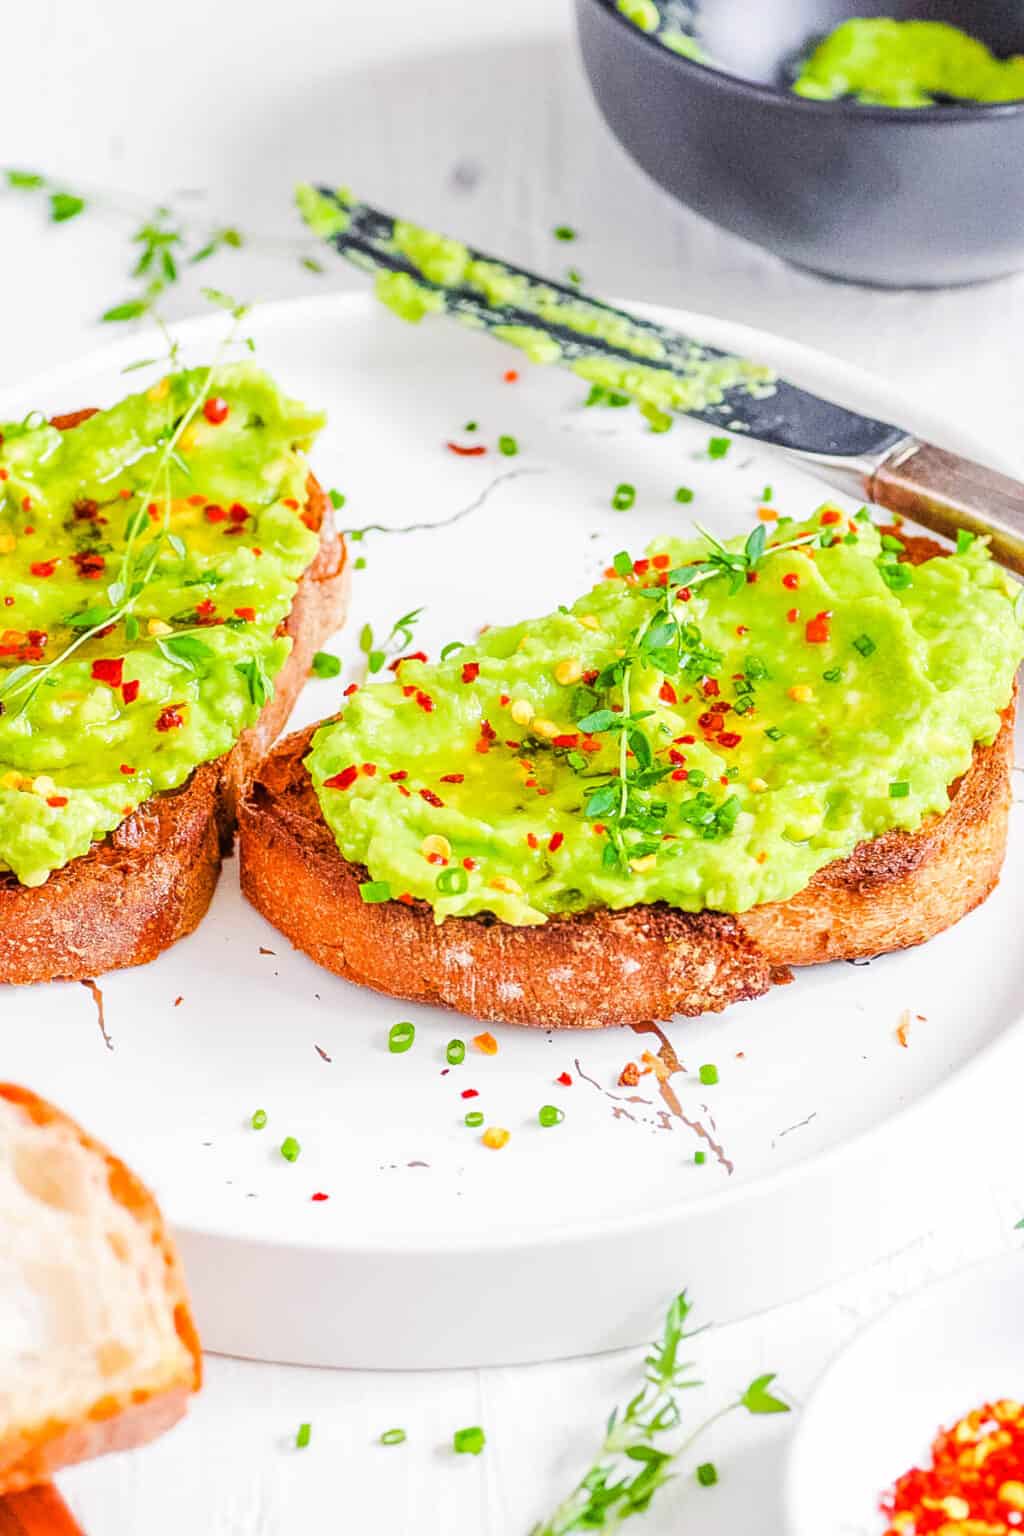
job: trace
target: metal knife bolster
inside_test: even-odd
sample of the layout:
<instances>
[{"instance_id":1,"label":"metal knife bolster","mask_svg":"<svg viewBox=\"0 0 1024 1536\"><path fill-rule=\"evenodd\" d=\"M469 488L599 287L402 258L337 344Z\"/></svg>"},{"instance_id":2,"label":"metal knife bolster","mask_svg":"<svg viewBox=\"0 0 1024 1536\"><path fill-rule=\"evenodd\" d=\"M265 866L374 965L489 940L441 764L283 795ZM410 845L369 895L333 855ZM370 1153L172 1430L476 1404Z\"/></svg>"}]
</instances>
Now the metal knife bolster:
<instances>
[{"instance_id":1,"label":"metal knife bolster","mask_svg":"<svg viewBox=\"0 0 1024 1536\"><path fill-rule=\"evenodd\" d=\"M959 528L988 537L994 558L1017 573L1024 576L1024 484L908 434L880 453L846 457L800 452L791 455L805 467L832 486L905 516L954 542Z\"/></svg>"}]
</instances>

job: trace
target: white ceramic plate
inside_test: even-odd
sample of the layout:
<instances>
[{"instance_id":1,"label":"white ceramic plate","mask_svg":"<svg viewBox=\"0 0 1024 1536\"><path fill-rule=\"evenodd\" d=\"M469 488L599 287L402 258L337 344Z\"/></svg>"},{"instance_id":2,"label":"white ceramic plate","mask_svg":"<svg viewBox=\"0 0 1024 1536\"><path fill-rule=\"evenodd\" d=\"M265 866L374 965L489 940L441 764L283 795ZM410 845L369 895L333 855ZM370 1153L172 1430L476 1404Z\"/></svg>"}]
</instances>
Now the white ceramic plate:
<instances>
[{"instance_id":1,"label":"white ceramic plate","mask_svg":"<svg viewBox=\"0 0 1024 1536\"><path fill-rule=\"evenodd\" d=\"M615 1087L622 1066L658 1037L495 1029L501 1050L445 1072L445 1042L478 1032L470 1020L397 1003L343 983L298 955L241 900L231 864L201 930L149 967L103 979L108 1049L89 990L75 984L1 991L4 1073L57 1100L107 1139L153 1183L182 1238L207 1346L231 1352L324 1363L399 1366L518 1360L593 1350L648 1338L667 1296L684 1283L724 1321L796 1296L893 1249L927 1227L946 1191L937 1175L954 1150L944 1129L950 1095L969 1097L975 1058L1006 1049L1023 979L1022 827L1014 822L1007 878L983 909L924 949L858 966L816 968L762 1000L667 1030L687 1071L673 1080L679 1113L644 1080L633 1093ZM673 495L680 482L696 490L691 512L722 532L748 527L766 481L780 509L806 516L822 499L822 487L781 458L738 439L725 460L707 459L708 428L682 421L666 436L651 436L630 410L581 409L585 388L576 379L526 364L493 342L439 322L409 328L362 298L335 297L259 310L251 320L259 357L289 390L327 408L331 419L314 455L320 478L346 493L346 525L417 532L370 532L352 550L365 558L341 650L352 677L362 623L386 629L406 609L427 605L416 639L428 652L485 624L543 612L588 587L620 547L635 550L685 518ZM924 418L879 383L791 344L698 316L667 312L663 317L719 344L761 357L805 384L979 454L953 424ZM118 372L150 345L136 337L0 400L0 415L108 402L147 377ZM503 1152L489 1152L463 1123L469 1086L487 1119L513 1132ZM340 682L311 681L295 713L300 724L336 708ZM223 328L219 317L180 328L188 358L208 357ZM443 447L473 417L489 453L460 459ZM387 1053L389 1025L411 1015L418 1035L408 1055ZM637 485L635 509L614 513L609 496L622 479ZM565 1108L562 1125L542 1130L536 1112L546 1102ZM518 437L520 456L504 459L493 450L500 433ZM286 1134L303 1145L294 1166L276 1152ZM695 1068L716 1062L720 1085L703 1089ZM906 1050L895 1035L905 1009L914 1016ZM262 1134L246 1123L257 1106L270 1116Z\"/></svg>"},{"instance_id":2,"label":"white ceramic plate","mask_svg":"<svg viewBox=\"0 0 1024 1536\"><path fill-rule=\"evenodd\" d=\"M1024 1253L1017 1252L952 1275L899 1303L863 1331L827 1370L804 1411L790 1453L786 1491L789 1536L881 1536L886 1522L879 1512L879 1499L910 1466L930 1465L929 1448L940 1427L948 1427L971 1410L999 1398L1024 1399Z\"/></svg>"}]
</instances>

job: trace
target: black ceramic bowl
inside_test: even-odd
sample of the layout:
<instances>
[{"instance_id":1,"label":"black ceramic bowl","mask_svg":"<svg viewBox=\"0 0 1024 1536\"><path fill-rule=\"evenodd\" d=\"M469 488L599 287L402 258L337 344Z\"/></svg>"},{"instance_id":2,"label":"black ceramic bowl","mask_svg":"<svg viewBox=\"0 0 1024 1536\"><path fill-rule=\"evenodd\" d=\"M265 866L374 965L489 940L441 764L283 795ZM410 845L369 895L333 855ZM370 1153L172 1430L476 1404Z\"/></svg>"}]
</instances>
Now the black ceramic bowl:
<instances>
[{"instance_id":1,"label":"black ceramic bowl","mask_svg":"<svg viewBox=\"0 0 1024 1536\"><path fill-rule=\"evenodd\" d=\"M716 223L801 265L841 279L891 286L933 286L983 281L1024 267L1024 103L943 106L909 110L874 107L850 101L820 102L798 97L786 88L786 69L807 44L849 17L879 15L946 20L981 39L1000 56L1024 51L1024 0L859 0L705 0L697 6L696 32L715 67L701 65L669 50L620 14L613 0L575 0L583 61L599 106L616 136L640 166L681 201Z\"/></svg>"}]
</instances>

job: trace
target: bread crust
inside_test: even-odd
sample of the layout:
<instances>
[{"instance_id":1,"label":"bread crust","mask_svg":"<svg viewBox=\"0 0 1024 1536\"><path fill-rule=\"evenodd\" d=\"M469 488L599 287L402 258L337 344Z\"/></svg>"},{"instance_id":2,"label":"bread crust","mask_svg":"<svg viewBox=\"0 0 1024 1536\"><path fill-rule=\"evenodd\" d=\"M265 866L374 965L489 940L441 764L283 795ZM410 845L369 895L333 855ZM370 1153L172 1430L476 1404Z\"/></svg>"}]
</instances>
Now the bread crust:
<instances>
[{"instance_id":1,"label":"bread crust","mask_svg":"<svg viewBox=\"0 0 1024 1536\"><path fill-rule=\"evenodd\" d=\"M70 1131L81 1145L107 1164L110 1192L142 1228L163 1259L167 1305L173 1316L175 1331L188 1356L188 1367L169 1370L165 1381L156 1386L106 1395L93 1405L86 1420L71 1422L53 1418L31 1426L0 1426L0 1497L48 1480L61 1467L111 1451L127 1449L150 1440L175 1423L184 1414L189 1397L202 1385L202 1353L191 1313L182 1266L153 1196L123 1163L54 1106L23 1088L0 1082L0 1097L21 1110L27 1119L39 1126L58 1124Z\"/></svg>"},{"instance_id":2,"label":"bread crust","mask_svg":"<svg viewBox=\"0 0 1024 1536\"><path fill-rule=\"evenodd\" d=\"M950 789L950 807L913 833L895 830L859 845L848 857L828 864L795 897L732 915L713 912L685 913L663 903L553 917L540 927L517 928L488 917L450 918L438 925L427 902L365 904L357 890L368 871L345 860L325 822L303 762L311 732L288 736L262 765L239 809L241 885L251 903L309 957L348 980L413 1001L444 1006L486 1020L547 1027L596 1028L719 1011L732 1003L763 994L773 982L791 979L789 967L872 955L918 944L951 926L986 898L998 880L1007 841L1015 695L993 744L976 746L970 768ZM918 562L943 550L924 538L907 540L909 557Z\"/></svg>"},{"instance_id":3,"label":"bread crust","mask_svg":"<svg viewBox=\"0 0 1024 1536\"><path fill-rule=\"evenodd\" d=\"M0 871L0 983L27 984L40 981L88 979L112 970L145 964L197 927L213 898L223 857L232 845L237 801L243 785L281 731L308 674L313 653L343 622L351 576L345 545L335 527L330 502L312 474L307 481L307 510L319 531L320 545L316 556L301 578L283 630L292 638L292 650L277 679L274 696L226 757L199 765L181 788L152 797L87 853L52 873L41 887L23 887L11 873ZM89 411L53 419L61 429L70 429L93 413Z\"/></svg>"}]
</instances>

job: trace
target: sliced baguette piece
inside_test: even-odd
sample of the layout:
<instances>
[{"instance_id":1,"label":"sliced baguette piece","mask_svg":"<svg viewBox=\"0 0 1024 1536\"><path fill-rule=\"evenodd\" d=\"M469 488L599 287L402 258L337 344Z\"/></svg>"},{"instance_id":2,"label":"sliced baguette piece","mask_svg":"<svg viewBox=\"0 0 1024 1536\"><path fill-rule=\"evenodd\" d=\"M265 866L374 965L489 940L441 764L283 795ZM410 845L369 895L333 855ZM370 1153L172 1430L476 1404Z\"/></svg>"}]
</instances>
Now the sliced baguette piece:
<instances>
[{"instance_id":1,"label":"sliced baguette piece","mask_svg":"<svg viewBox=\"0 0 1024 1536\"><path fill-rule=\"evenodd\" d=\"M0 983L26 984L42 981L87 979L112 970L145 964L197 927L212 900L223 857L232 844L237 800L247 778L280 733L309 672L312 655L344 621L351 576L345 545L335 529L330 502L312 474L307 482L307 509L319 530L320 550L301 578L284 629L293 641L291 653L277 678L275 692L258 719L224 758L200 765L181 788L151 798L83 856L56 871L40 887L23 887L11 873L0 871ZM55 418L56 426L68 430L93 412Z\"/></svg>"},{"instance_id":2,"label":"sliced baguette piece","mask_svg":"<svg viewBox=\"0 0 1024 1536\"><path fill-rule=\"evenodd\" d=\"M56 1108L21 1087L0 1083L0 1408L0 1495L15 1493L49 1479L59 1468L97 1455L145 1443L178 1421L201 1381L201 1355L180 1263L153 1197L127 1167Z\"/></svg>"},{"instance_id":3,"label":"sliced baguette piece","mask_svg":"<svg viewBox=\"0 0 1024 1536\"><path fill-rule=\"evenodd\" d=\"M847 857L824 866L795 897L732 915L714 912L684 913L663 903L550 918L544 925L519 929L483 915L436 922L429 903L363 903L358 889L369 873L344 858L324 820L304 763L312 731L286 737L259 770L239 808L241 885L251 903L296 946L322 966L360 984L413 1001L449 1007L481 1019L545 1027L595 1028L711 1013L765 992L772 983L791 979L789 967L839 959L854 959L922 943L960 920L992 892L1006 852L1015 698L992 745L976 745L969 770L950 789L950 808L912 833L896 830L861 844ZM919 561L943 551L926 538L908 541L911 558Z\"/></svg>"}]
</instances>

